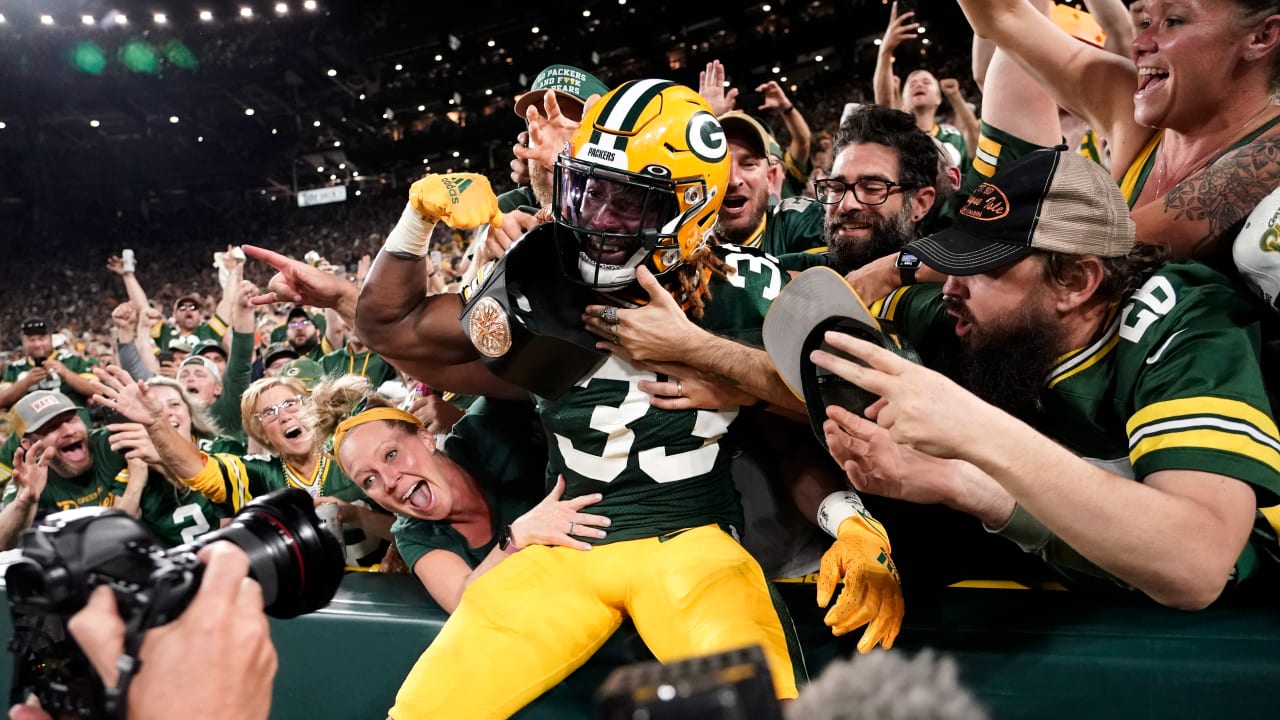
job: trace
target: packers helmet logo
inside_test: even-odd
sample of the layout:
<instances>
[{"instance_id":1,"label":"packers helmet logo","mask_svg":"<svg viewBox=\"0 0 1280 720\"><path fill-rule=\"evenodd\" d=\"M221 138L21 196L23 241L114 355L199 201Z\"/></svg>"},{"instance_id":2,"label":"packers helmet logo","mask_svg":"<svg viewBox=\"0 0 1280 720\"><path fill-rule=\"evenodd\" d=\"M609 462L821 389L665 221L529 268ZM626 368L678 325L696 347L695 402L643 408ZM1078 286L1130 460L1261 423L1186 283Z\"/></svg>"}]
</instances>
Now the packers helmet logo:
<instances>
[{"instance_id":1,"label":"packers helmet logo","mask_svg":"<svg viewBox=\"0 0 1280 720\"><path fill-rule=\"evenodd\" d=\"M705 111L699 111L692 116L687 126L686 132L688 145L691 151L700 159L707 162L717 162L725 158L727 154L727 140L723 129L714 115Z\"/></svg>"}]
</instances>

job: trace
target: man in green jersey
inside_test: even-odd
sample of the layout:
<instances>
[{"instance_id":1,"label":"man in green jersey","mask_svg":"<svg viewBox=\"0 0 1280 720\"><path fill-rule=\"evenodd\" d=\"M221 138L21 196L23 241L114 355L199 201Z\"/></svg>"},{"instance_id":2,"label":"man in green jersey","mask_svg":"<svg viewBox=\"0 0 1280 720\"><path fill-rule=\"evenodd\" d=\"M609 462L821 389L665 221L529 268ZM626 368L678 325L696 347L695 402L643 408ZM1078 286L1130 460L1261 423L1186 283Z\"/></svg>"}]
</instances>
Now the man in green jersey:
<instances>
[{"instance_id":1,"label":"man in green jersey","mask_svg":"<svg viewBox=\"0 0 1280 720\"><path fill-rule=\"evenodd\" d=\"M825 334L832 352L814 352L812 362L881 397L860 417L838 406L827 407L826 441L857 489L914 503L950 507L1045 561L1063 579L1077 587L1137 589L1162 604L1187 609L1204 608L1239 583L1273 571L1274 530L1257 511L1275 505L1280 487L1280 443L1257 362L1258 322L1248 303L1223 277L1196 262L1163 263L1162 251L1136 244L1124 198L1104 169L1062 148L1033 152L974 190L951 228L907 245L907 249L947 276L945 284L905 287L884 298L877 313L914 345L927 365L944 369L955 380L841 333ZM803 384L802 364L786 360L815 325L812 303L793 304L784 293L766 323L766 342L791 386ZM965 535L984 534L971 520L940 543L930 538L919 551L946 562L967 548ZM970 559L989 568L990 558Z\"/></svg>"},{"instance_id":2,"label":"man in green jersey","mask_svg":"<svg viewBox=\"0 0 1280 720\"><path fill-rule=\"evenodd\" d=\"M0 385L0 410L8 409L20 398L35 390L56 390L62 392L82 407L86 397L92 393L90 366L97 364L96 360L88 359L64 349L54 351L51 325L44 318L32 317L22 323L22 349L25 356L13 361L6 367Z\"/></svg>"}]
</instances>

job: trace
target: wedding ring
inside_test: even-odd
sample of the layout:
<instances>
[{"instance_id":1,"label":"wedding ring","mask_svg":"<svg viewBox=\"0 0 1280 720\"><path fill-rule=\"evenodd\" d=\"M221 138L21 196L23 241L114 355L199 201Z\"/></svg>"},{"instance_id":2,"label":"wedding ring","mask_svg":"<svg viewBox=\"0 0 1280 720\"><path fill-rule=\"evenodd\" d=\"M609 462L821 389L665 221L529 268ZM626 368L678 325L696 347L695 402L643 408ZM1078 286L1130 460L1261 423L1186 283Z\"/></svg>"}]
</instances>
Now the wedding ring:
<instances>
[{"instance_id":1,"label":"wedding ring","mask_svg":"<svg viewBox=\"0 0 1280 720\"><path fill-rule=\"evenodd\" d=\"M574 528L576 527L576 523L571 522L569 529L567 534L572 535L574 534Z\"/></svg>"},{"instance_id":2,"label":"wedding ring","mask_svg":"<svg viewBox=\"0 0 1280 720\"><path fill-rule=\"evenodd\" d=\"M612 325L618 324L617 308L610 306L601 310L599 316L602 321L607 324Z\"/></svg>"},{"instance_id":3,"label":"wedding ring","mask_svg":"<svg viewBox=\"0 0 1280 720\"><path fill-rule=\"evenodd\" d=\"M676 380L677 390L677 396L684 397L684 393L682 383L680 380Z\"/></svg>"}]
</instances>

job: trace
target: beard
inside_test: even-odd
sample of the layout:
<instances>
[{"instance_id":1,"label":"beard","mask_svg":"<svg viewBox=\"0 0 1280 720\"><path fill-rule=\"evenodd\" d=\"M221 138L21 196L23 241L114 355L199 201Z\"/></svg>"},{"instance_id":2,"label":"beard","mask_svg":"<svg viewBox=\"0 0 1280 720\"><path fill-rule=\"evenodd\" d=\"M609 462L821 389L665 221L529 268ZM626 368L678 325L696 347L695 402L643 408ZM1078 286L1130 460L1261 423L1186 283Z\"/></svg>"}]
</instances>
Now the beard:
<instances>
[{"instance_id":1,"label":"beard","mask_svg":"<svg viewBox=\"0 0 1280 720\"><path fill-rule=\"evenodd\" d=\"M1031 420L1039 410L1039 400L1046 378L1062 354L1056 324L1042 311L1028 307L997 321L973 325L969 333L960 339L961 351L944 358L940 371L986 402L1023 420ZM973 318L964 302L947 297L947 309L973 324Z\"/></svg>"},{"instance_id":2,"label":"beard","mask_svg":"<svg viewBox=\"0 0 1280 720\"><path fill-rule=\"evenodd\" d=\"M912 206L904 202L902 209L895 215L887 218L873 212L862 211L828 214L824 220L824 227L830 256L835 270L842 274L846 274L884 256L896 253L908 242L915 239L915 224L911 219ZM865 226L871 231L867 241L852 241L840 237L838 231L842 224L852 224Z\"/></svg>"}]
</instances>

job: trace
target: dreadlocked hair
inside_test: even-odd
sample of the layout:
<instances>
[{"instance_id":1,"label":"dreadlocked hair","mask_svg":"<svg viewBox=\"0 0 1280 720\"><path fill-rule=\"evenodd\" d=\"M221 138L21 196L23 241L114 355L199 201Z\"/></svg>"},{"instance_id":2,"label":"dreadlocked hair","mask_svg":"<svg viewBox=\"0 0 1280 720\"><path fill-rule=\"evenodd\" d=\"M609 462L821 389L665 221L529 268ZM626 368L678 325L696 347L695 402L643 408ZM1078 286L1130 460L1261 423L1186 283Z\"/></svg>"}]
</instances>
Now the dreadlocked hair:
<instances>
[{"instance_id":1,"label":"dreadlocked hair","mask_svg":"<svg viewBox=\"0 0 1280 720\"><path fill-rule=\"evenodd\" d=\"M716 253L719 244L709 239L692 252L676 269L677 286L673 296L691 320L700 320L704 314L706 302L711 298L709 283L711 277L726 278L732 269Z\"/></svg>"}]
</instances>

